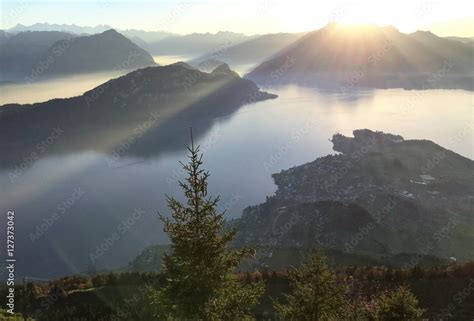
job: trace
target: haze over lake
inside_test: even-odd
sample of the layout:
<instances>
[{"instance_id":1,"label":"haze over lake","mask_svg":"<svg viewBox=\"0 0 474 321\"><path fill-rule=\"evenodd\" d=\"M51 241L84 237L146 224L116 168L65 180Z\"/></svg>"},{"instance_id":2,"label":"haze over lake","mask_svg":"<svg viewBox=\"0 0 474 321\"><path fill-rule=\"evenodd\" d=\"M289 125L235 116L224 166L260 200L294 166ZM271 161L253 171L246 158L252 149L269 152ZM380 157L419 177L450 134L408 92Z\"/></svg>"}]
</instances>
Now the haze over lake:
<instances>
[{"instance_id":1,"label":"haze over lake","mask_svg":"<svg viewBox=\"0 0 474 321\"><path fill-rule=\"evenodd\" d=\"M0 105L12 103L26 104L46 101L55 98L64 98L77 96L111 79L126 74L122 71L108 72L92 73L73 76L56 78L40 82L24 83L12 83L0 84Z\"/></svg>"},{"instance_id":2,"label":"haze over lake","mask_svg":"<svg viewBox=\"0 0 474 321\"><path fill-rule=\"evenodd\" d=\"M278 99L244 106L230 116L217 119L198 143L202 146L206 168L211 171L210 186L212 194L222 196L221 208L226 209L228 218L239 217L245 207L263 202L275 189L271 174L334 152L328 139L338 132L349 136L354 129L366 128L399 134L408 139L427 139L469 158L474 158L473 141L473 92L458 90L407 91L399 89L363 91L344 94L294 86L263 89L279 95ZM119 238L108 245L98 260L98 268L116 268L125 265L145 247L154 243L166 241L156 214L157 210L167 213L164 194L181 196L176 180L183 178L178 161L185 161L186 154L184 148L176 152L164 153L155 158L141 159L125 157L110 163L110 156L91 151L42 159L26 170L13 184L8 176L11 169L0 169L0 185L8 187L0 196L2 207L15 209L17 213L18 256L32 264L22 264L20 273L33 274L38 277L52 277L84 271L87 266L87 256L99 245L118 234ZM55 90L44 92L40 84L27 87L17 86L15 90L22 90L21 102L31 102L79 94L105 80L107 75L72 79ZM32 236L40 225L47 230L32 241ZM59 212L58 218L51 221L52 215ZM133 218L137 210L141 214Z\"/></svg>"},{"instance_id":3,"label":"haze over lake","mask_svg":"<svg viewBox=\"0 0 474 321\"><path fill-rule=\"evenodd\" d=\"M12 103L26 104L31 103L41 102L56 98L64 98L77 96L111 79L125 75L127 71L112 71L110 72L101 72L82 74L72 76L55 78L48 80L28 83L26 82L6 83L0 84L0 105ZM179 61L187 61L190 57L184 56L153 56L155 62L161 65L167 65Z\"/></svg>"}]
</instances>

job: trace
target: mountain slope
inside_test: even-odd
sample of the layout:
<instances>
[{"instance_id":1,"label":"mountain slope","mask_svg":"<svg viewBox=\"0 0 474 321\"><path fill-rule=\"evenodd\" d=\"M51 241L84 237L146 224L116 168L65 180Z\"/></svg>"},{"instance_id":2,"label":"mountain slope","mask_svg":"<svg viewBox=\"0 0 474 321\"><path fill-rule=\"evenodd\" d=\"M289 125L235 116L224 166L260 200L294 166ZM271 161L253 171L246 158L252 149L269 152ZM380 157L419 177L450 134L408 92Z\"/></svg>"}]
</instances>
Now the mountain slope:
<instances>
[{"instance_id":1,"label":"mountain slope","mask_svg":"<svg viewBox=\"0 0 474 321\"><path fill-rule=\"evenodd\" d=\"M474 42L474 37L460 37L453 36L449 37L444 37L447 39L458 41L467 44L471 44L471 46Z\"/></svg>"},{"instance_id":2,"label":"mountain slope","mask_svg":"<svg viewBox=\"0 0 474 321\"><path fill-rule=\"evenodd\" d=\"M245 77L261 83L299 83L324 86L345 90L361 87L389 88L393 87L412 88L462 88L471 89L474 70L472 47L427 33L404 34L392 27L379 27L371 25L352 27L347 27L333 23L319 30L309 33L276 56L264 62Z\"/></svg>"},{"instance_id":3,"label":"mountain slope","mask_svg":"<svg viewBox=\"0 0 474 321\"><path fill-rule=\"evenodd\" d=\"M71 39L75 36L69 33L54 31L29 31L12 35L6 39L0 47L0 73L3 79L10 75L9 77L20 77L29 76L37 61L41 55L45 52L55 43L61 40L67 39Z\"/></svg>"},{"instance_id":4,"label":"mountain slope","mask_svg":"<svg viewBox=\"0 0 474 321\"><path fill-rule=\"evenodd\" d=\"M11 36L11 34L9 34L9 33L2 30L0 30L0 45L1 45L7 42L8 40Z\"/></svg>"},{"instance_id":5,"label":"mountain slope","mask_svg":"<svg viewBox=\"0 0 474 321\"><path fill-rule=\"evenodd\" d=\"M227 48L253 38L243 34L230 32L219 32L215 34L207 33L197 33L181 36L171 36L156 42L150 43L146 49L150 51L152 54L159 55L179 55L196 57L221 49Z\"/></svg>"},{"instance_id":6,"label":"mountain slope","mask_svg":"<svg viewBox=\"0 0 474 321\"><path fill-rule=\"evenodd\" d=\"M51 62L45 72L46 75L58 75L80 73L109 70L125 70L135 69L156 64L150 54L119 33L114 30L109 30L100 34L89 36L79 37L68 40L59 41L53 45L48 50L39 60Z\"/></svg>"},{"instance_id":7,"label":"mountain slope","mask_svg":"<svg viewBox=\"0 0 474 321\"><path fill-rule=\"evenodd\" d=\"M453 64L457 65L452 67L458 72L462 72L463 66L473 69L472 63L473 65L474 52L471 47L457 41L439 37L428 31L418 31L408 35L413 39L423 45L425 49L432 53L435 53L445 59L452 60Z\"/></svg>"},{"instance_id":8,"label":"mountain slope","mask_svg":"<svg viewBox=\"0 0 474 321\"><path fill-rule=\"evenodd\" d=\"M225 49L210 53L194 60L191 62L197 64L210 59L217 59L232 65L237 64L259 64L289 45L304 35L303 33L281 33L279 34L271 34L265 35L246 41Z\"/></svg>"},{"instance_id":9,"label":"mountain slope","mask_svg":"<svg viewBox=\"0 0 474 321\"><path fill-rule=\"evenodd\" d=\"M2 80L19 81L27 81L31 82L54 76L110 70L131 70L155 64L153 58L144 50L125 37L114 30L109 30L100 34L78 37L69 33L54 31L33 31L21 32L8 38L4 44L0 45L0 76Z\"/></svg>"}]
</instances>

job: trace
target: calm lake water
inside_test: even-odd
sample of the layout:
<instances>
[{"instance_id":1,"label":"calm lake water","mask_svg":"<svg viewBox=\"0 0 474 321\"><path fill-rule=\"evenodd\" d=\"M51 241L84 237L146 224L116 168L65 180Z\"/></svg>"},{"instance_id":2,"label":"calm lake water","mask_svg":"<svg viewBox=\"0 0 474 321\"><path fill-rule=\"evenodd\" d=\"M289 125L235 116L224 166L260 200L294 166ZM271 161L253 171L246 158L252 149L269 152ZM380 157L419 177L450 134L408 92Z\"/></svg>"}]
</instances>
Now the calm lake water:
<instances>
[{"instance_id":1,"label":"calm lake water","mask_svg":"<svg viewBox=\"0 0 474 321\"><path fill-rule=\"evenodd\" d=\"M336 132L348 135L355 129L366 128L399 134L408 139L428 139L469 158L474 158L473 139L473 96L472 92L449 90L409 91L395 89L358 92L348 95L292 86L265 89L279 95L278 99L245 106L229 117L216 119L205 135L199 139L204 155L205 167L211 172L210 187L212 194L221 196L221 208L226 210L229 218L239 217L245 207L262 202L276 190L270 174L317 159L334 151L329 140ZM39 160L14 183L9 180L9 169L0 169L0 202L2 211L13 209L16 213L18 276L51 277L85 271L90 253L96 258L98 268L115 268L124 266L146 246L166 240L157 216L156 211L167 213L164 194L182 197L175 181L184 177L177 161L185 161L185 151L181 150L148 160L124 158L110 167L107 156L92 151ZM1 225L4 234L4 221Z\"/></svg>"}]
</instances>

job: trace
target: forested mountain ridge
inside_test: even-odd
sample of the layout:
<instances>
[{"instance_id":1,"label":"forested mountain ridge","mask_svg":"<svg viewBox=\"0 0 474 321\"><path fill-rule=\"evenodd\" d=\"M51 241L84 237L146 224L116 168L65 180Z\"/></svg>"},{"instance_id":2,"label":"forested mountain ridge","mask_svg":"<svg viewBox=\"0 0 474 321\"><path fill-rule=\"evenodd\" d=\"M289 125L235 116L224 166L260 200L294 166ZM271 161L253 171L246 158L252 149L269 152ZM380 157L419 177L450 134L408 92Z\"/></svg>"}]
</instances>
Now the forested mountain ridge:
<instances>
[{"instance_id":1,"label":"forested mountain ridge","mask_svg":"<svg viewBox=\"0 0 474 321\"><path fill-rule=\"evenodd\" d=\"M474 193L474 162L428 141L406 140L399 136L364 130L356 130L352 139L338 134L333 137L334 150L341 153L320 158L312 162L272 175L278 188L276 194L268 198L265 203L247 208L241 218L232 223L240 228L236 238L237 246L250 245L263 248L260 252L263 263L282 265L285 260L274 257L293 249L303 251L318 243L347 255L362 255L378 260L385 258L391 263L390 256L406 254L403 264L415 265L426 259L421 256L430 255L446 260L452 257L462 260L472 260L474 239L472 208Z\"/></svg>"},{"instance_id":2,"label":"forested mountain ridge","mask_svg":"<svg viewBox=\"0 0 474 321\"><path fill-rule=\"evenodd\" d=\"M168 66L139 69L126 75L109 81L77 97L51 100L46 102L25 105L9 104L0 107L0 145L8 150L7 157L3 157L1 165L11 166L22 157L21 150L35 150L34 146L51 135L52 129L62 129L60 139L47 149L50 154L87 149L113 152L118 144L127 139L124 134L139 130L139 135L133 145L125 151L127 155L148 156L170 149L180 148L186 133L181 129L193 124L196 136L204 134L216 117L231 114L241 106L250 103L278 97L260 90L252 81L241 78L226 65L220 66L210 73L204 73L184 63L177 63ZM111 142L111 133L114 137Z\"/></svg>"}]
</instances>

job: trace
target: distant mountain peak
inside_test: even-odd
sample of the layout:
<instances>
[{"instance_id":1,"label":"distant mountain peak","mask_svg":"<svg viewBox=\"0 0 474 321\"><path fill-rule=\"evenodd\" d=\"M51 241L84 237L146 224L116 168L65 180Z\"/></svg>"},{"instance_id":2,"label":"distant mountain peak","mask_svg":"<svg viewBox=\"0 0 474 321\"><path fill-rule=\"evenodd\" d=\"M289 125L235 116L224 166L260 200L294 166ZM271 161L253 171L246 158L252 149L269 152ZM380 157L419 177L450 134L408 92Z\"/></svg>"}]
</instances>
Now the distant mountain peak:
<instances>
[{"instance_id":1,"label":"distant mountain peak","mask_svg":"<svg viewBox=\"0 0 474 321\"><path fill-rule=\"evenodd\" d=\"M114 29L113 28L108 30L107 30L102 33L105 34L109 34L107 33L114 34L118 34L118 32Z\"/></svg>"},{"instance_id":2,"label":"distant mountain peak","mask_svg":"<svg viewBox=\"0 0 474 321\"><path fill-rule=\"evenodd\" d=\"M224 63L223 63L213 70L211 74L216 75L229 75L235 77L240 77L237 73L230 68L228 64Z\"/></svg>"},{"instance_id":3,"label":"distant mountain peak","mask_svg":"<svg viewBox=\"0 0 474 321\"><path fill-rule=\"evenodd\" d=\"M228 64L224 63L218 66L218 67L214 69L212 73L225 73L232 72L232 71Z\"/></svg>"},{"instance_id":4,"label":"distant mountain peak","mask_svg":"<svg viewBox=\"0 0 474 321\"><path fill-rule=\"evenodd\" d=\"M192 70L196 70L197 69L185 62L179 61L181 62L177 62L169 65L170 66L175 66L184 67Z\"/></svg>"},{"instance_id":5,"label":"distant mountain peak","mask_svg":"<svg viewBox=\"0 0 474 321\"><path fill-rule=\"evenodd\" d=\"M45 72L44 75L51 75L79 73L107 70L123 70L141 68L147 66L155 65L153 58L149 53L135 44L120 33L113 29L109 29L101 33L77 37L71 42L67 42L67 46L62 55L58 56ZM55 50L64 46L64 39L52 45L42 56L39 60L44 59L49 56L54 55Z\"/></svg>"},{"instance_id":6,"label":"distant mountain peak","mask_svg":"<svg viewBox=\"0 0 474 321\"><path fill-rule=\"evenodd\" d=\"M113 29L109 29L101 33L93 35L87 36L90 37L110 37L123 38L127 38L122 34L117 31L118 30Z\"/></svg>"},{"instance_id":7,"label":"distant mountain peak","mask_svg":"<svg viewBox=\"0 0 474 321\"><path fill-rule=\"evenodd\" d=\"M430 31L418 30L414 32L410 35L423 35L435 37L439 37Z\"/></svg>"}]
</instances>

